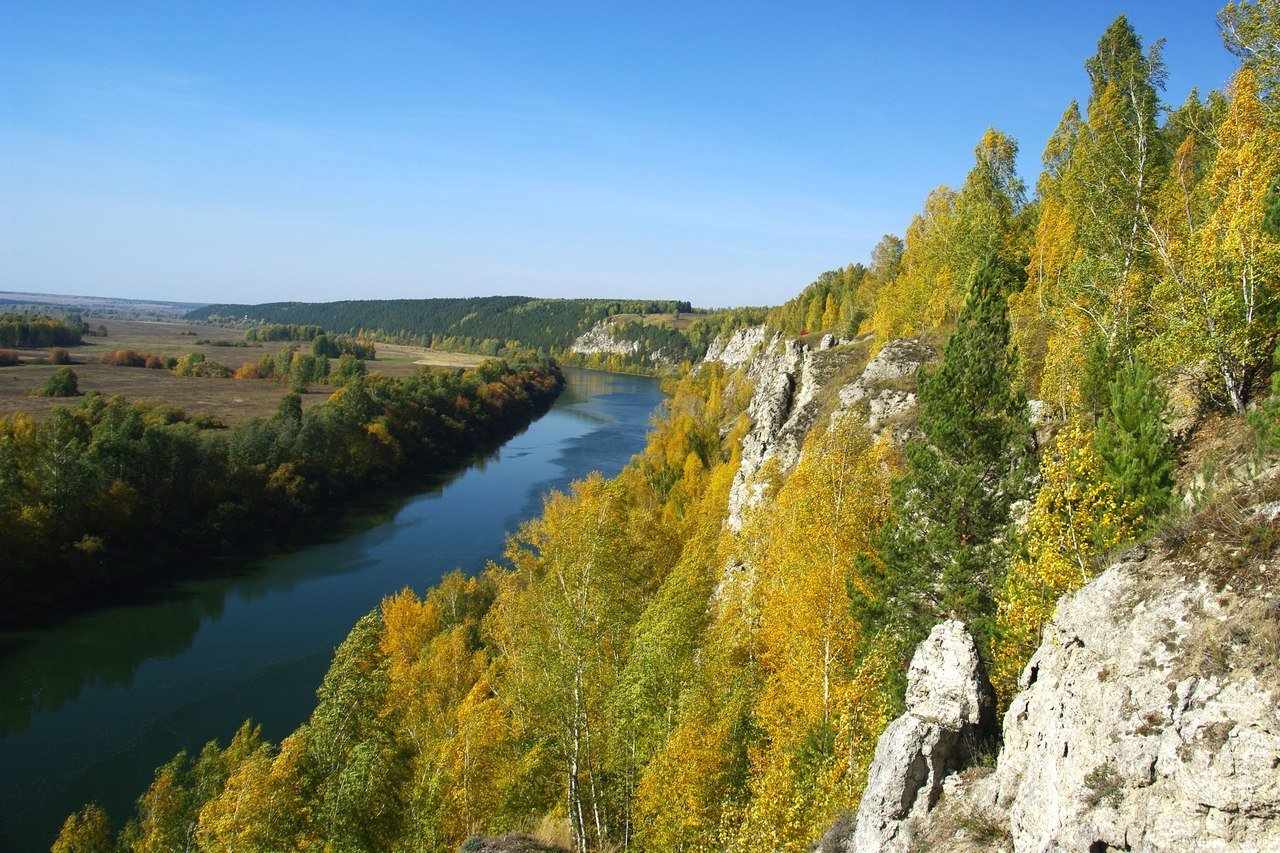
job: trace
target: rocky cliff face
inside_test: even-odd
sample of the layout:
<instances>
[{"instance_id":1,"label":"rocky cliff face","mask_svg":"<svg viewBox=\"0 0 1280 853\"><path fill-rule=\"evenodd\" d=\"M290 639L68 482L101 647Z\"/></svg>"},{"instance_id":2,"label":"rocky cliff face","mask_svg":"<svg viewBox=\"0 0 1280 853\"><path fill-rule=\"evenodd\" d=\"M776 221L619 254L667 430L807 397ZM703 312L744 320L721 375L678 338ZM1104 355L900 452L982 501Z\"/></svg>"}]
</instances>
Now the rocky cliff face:
<instances>
[{"instance_id":1,"label":"rocky cliff face","mask_svg":"<svg viewBox=\"0 0 1280 853\"><path fill-rule=\"evenodd\" d=\"M571 351L578 354L627 355L639 353L642 347L641 340L622 340L614 337L612 333L612 323L607 319L595 325L576 339L570 347Z\"/></svg>"},{"instance_id":2,"label":"rocky cliff face","mask_svg":"<svg viewBox=\"0 0 1280 853\"><path fill-rule=\"evenodd\" d=\"M867 427L874 431L893 425L914 408L914 375L920 366L938 355L934 349L915 341L895 341L873 358L853 381L836 389L836 380L865 359L864 350L826 334L815 347L768 332L764 326L741 330L710 348L704 362L719 362L729 369L745 368L745 375L754 385L748 413L752 426L742 445L742 462L730 491L727 524L734 530L741 528L744 512L759 502L764 487L757 477L769 460L775 460L779 474L790 471L799 459L803 442L825 408L832 410L832 416L864 405ZM837 404L829 399L834 393Z\"/></svg>"},{"instance_id":3,"label":"rocky cliff face","mask_svg":"<svg viewBox=\"0 0 1280 853\"><path fill-rule=\"evenodd\" d=\"M1280 505L1267 504L1236 518L1238 542L1207 540L1186 554L1168 547L1138 548L1060 604L1003 720L1003 747L995 770L974 768L946 777L934 804L918 796L909 804L894 795L915 785L921 763L907 757L918 747L926 755L929 739L902 736L921 727L906 720L926 701L908 694L909 712L882 736L854 833L842 841L845 850L1210 850L1280 850L1280 586L1277 560L1256 549L1257 537L1273 536ZM966 651L959 646L916 657L942 672L967 670ZM925 781L917 789L933 797L944 762L929 756ZM913 677L916 693L937 691L933 679Z\"/></svg>"}]
</instances>

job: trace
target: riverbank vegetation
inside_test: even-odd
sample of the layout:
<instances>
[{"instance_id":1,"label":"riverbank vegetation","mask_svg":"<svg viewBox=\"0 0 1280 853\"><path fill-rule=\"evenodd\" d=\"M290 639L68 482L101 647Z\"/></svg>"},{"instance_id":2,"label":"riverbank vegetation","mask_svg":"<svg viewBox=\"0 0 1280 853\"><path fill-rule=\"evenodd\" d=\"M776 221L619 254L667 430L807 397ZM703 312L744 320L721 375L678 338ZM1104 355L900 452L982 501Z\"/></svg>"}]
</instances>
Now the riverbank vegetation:
<instances>
[{"instance_id":1,"label":"riverbank vegetation","mask_svg":"<svg viewBox=\"0 0 1280 853\"><path fill-rule=\"evenodd\" d=\"M339 504L351 490L440 470L523 427L552 402L564 382L554 363L534 360L522 362L490 361L470 371L421 371L406 379L355 376L326 401L303 409L298 394L287 395L272 418L248 418L226 429L214 418L189 416L170 405L143 405L90 393L76 406L51 409L39 423L21 413L0 417L0 536L8 556L0 573L0 619L39 615L44 607L60 608L70 597L87 602L97 590L150 576L173 577L174 562L185 565L193 553L252 553L262 541L293 532L323 509Z\"/></svg>"},{"instance_id":2,"label":"riverbank vegetation","mask_svg":"<svg viewBox=\"0 0 1280 853\"><path fill-rule=\"evenodd\" d=\"M215 744L162 766L117 840L124 849L248 849L455 850L472 834L555 827L575 850L807 850L839 816L856 808L879 735L900 710L909 652L935 621L959 617L972 627L1002 703L1007 703L1058 597L1084 585L1119 548L1151 533L1178 510L1173 499L1178 459L1205 420L1225 420L1247 435L1246 411L1263 396L1279 334L1280 231L1275 223L1280 165L1276 5L1230 4L1221 15L1227 46L1246 60L1228 88L1161 110L1162 60L1122 16L1107 29L1085 67L1090 94L1084 106L1068 104L1032 199L1016 175L1017 142L995 128L983 134L963 186L934 190L902 239L886 237L867 264L832 271L770 317L787 332L858 334L874 349L906 335L941 343L941 360L918 376L915 427L908 437L869 433L855 409L811 430L793 471L768 463L750 484L761 497L737 531L724 520L748 432L752 381L713 362L677 381L646 448L615 480L591 477L547 498L543 512L510 540L505 560L472 579L454 573L430 591L401 590L358 623L336 654L309 721L276 745L247 723L224 750ZM92 805L68 820L62 841L109 843L105 816ZM1273 442L1277 404L1253 405L1253 429Z\"/></svg>"}]
</instances>

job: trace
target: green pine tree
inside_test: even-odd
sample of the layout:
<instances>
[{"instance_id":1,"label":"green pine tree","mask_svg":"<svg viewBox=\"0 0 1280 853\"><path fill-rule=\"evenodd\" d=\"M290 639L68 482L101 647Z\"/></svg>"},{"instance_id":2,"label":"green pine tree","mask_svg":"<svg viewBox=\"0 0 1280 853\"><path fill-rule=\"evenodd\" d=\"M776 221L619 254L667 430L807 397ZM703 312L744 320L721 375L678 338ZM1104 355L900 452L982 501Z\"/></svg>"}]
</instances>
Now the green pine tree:
<instances>
[{"instance_id":1,"label":"green pine tree","mask_svg":"<svg viewBox=\"0 0 1280 853\"><path fill-rule=\"evenodd\" d=\"M1148 368L1139 358L1117 370L1108 385L1108 402L1100 415L1095 436L1095 447L1103 465L1105 478L1112 485L1119 500L1148 524L1168 506L1174 485L1171 441L1163 419L1168 399Z\"/></svg>"},{"instance_id":2,"label":"green pine tree","mask_svg":"<svg viewBox=\"0 0 1280 853\"><path fill-rule=\"evenodd\" d=\"M1003 565L1011 505L1026 496L1032 452L1026 400L1017 382L1017 352L1011 345L1006 296L1018 280L1017 272L990 255L980 263L970 281L967 298L945 350L942 365L932 376L921 376L919 387L921 438L910 442L905 449L907 473L895 484L896 519L885 532L882 547L888 618L900 620L911 634L922 634L939 618L952 615L970 622L984 647L994 609L992 594L998 568Z\"/></svg>"},{"instance_id":3,"label":"green pine tree","mask_svg":"<svg viewBox=\"0 0 1280 853\"><path fill-rule=\"evenodd\" d=\"M1280 176L1277 177L1270 190L1264 198L1264 207L1265 211L1262 226L1263 231L1274 236L1280 237Z\"/></svg>"}]
</instances>

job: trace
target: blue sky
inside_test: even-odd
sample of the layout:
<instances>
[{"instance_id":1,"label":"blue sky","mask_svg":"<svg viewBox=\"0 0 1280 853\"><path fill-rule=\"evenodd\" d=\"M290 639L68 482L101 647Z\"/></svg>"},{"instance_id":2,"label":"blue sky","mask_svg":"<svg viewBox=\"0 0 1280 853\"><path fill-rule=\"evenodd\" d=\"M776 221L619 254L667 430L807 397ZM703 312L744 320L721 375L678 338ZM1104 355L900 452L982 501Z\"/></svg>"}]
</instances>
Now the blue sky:
<instances>
[{"instance_id":1,"label":"blue sky","mask_svg":"<svg viewBox=\"0 0 1280 853\"><path fill-rule=\"evenodd\" d=\"M1165 99L1181 103L1191 86L1220 87L1237 65L1216 34L1217 2L954 3L682 3L180 2L71 3L7 1L0 10L0 289L212 302L507 294L679 298L707 306L780 303L826 269L864 259L883 232L902 233L931 187L962 182L983 129L994 124L1019 139L1023 174L1033 186L1042 147L1070 99L1088 94L1083 63L1114 16L1126 13L1147 42L1164 36L1170 75Z\"/></svg>"}]
</instances>

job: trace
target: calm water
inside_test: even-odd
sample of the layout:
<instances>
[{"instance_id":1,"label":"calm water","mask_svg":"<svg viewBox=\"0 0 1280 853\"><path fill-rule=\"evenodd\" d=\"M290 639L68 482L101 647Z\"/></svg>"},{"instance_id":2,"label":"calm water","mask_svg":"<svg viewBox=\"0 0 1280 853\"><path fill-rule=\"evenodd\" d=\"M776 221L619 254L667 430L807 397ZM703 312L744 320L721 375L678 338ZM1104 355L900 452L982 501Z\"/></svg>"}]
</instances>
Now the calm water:
<instances>
[{"instance_id":1,"label":"calm water","mask_svg":"<svg viewBox=\"0 0 1280 853\"><path fill-rule=\"evenodd\" d=\"M335 649L358 618L377 605L383 596L408 585L420 591L456 567L473 574L501 555L505 535L539 511L543 494L597 469L612 476L642 447L649 418L662 397L656 380L567 369L568 387L551 411L496 452L455 475L428 484L415 497L362 505L336 539L250 565L239 576L191 582L149 601L116 606L40 631L0 634L0 850L47 850L66 815L92 799L103 805L119 828L157 767L182 748L195 752L209 739L226 742L246 717L262 724L264 735L276 742L309 716L317 688Z\"/></svg>"}]
</instances>

